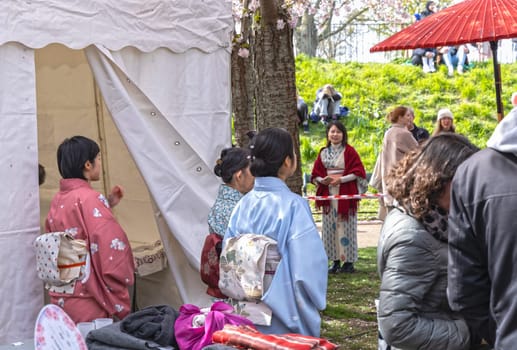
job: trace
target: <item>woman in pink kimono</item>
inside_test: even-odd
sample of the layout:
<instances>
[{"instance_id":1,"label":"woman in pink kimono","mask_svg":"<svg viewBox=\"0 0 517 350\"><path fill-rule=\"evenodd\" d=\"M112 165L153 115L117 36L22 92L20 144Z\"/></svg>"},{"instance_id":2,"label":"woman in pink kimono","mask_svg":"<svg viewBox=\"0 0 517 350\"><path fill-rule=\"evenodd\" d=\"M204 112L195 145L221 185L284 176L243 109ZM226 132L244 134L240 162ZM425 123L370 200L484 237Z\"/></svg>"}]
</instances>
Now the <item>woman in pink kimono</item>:
<instances>
[{"instance_id":1,"label":"woman in pink kimono","mask_svg":"<svg viewBox=\"0 0 517 350\"><path fill-rule=\"evenodd\" d=\"M124 231L113 215L110 206L116 205L123 196L121 188L115 185L108 199L91 187L90 182L99 180L102 167L99 147L94 141L82 136L75 136L69 139L65 139L58 149L57 154L58 167L61 175L60 190L52 200L45 226L47 232L68 232L78 239L85 240L88 248L86 264L82 269L81 277L75 281L62 287L51 287L49 291L51 303L58 305L77 323L105 317L123 319L130 311L130 301L128 289L134 282L134 262L128 239Z\"/></svg>"}]
</instances>

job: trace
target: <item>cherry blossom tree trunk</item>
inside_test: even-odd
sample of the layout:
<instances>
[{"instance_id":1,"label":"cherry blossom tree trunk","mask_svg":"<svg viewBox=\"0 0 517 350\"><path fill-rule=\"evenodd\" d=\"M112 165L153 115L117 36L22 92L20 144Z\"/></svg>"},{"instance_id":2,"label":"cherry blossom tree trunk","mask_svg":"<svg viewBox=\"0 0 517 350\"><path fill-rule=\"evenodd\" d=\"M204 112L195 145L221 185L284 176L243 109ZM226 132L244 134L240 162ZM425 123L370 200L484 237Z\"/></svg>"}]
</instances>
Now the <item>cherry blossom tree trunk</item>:
<instances>
[{"instance_id":1,"label":"cherry blossom tree trunk","mask_svg":"<svg viewBox=\"0 0 517 350\"><path fill-rule=\"evenodd\" d=\"M235 142L238 146L242 147L247 145L249 141L247 134L250 130L255 130L254 105L254 79L253 68L250 58L245 58L238 56L238 51L234 48L231 55L231 62L232 104Z\"/></svg>"},{"instance_id":2,"label":"cherry blossom tree trunk","mask_svg":"<svg viewBox=\"0 0 517 350\"><path fill-rule=\"evenodd\" d=\"M304 54L310 57L315 57L317 52L318 44L319 43L318 36L314 15L308 13L306 10L302 17L298 26L295 31L296 44L296 48L297 54Z\"/></svg>"},{"instance_id":3,"label":"cherry blossom tree trunk","mask_svg":"<svg viewBox=\"0 0 517 350\"><path fill-rule=\"evenodd\" d=\"M300 165L300 153L296 101L295 65L293 47L293 31L287 23L287 15L282 9L283 1L260 0L260 23L255 26L253 51L256 83L255 88L257 129L261 130L268 127L281 127L286 129L293 137L298 166L295 174L287 182L289 187L296 193L301 193L302 181Z\"/></svg>"},{"instance_id":4,"label":"cherry blossom tree trunk","mask_svg":"<svg viewBox=\"0 0 517 350\"><path fill-rule=\"evenodd\" d=\"M248 46L246 49L250 54L246 57L239 56L239 52L240 46L236 45L233 46L231 56L231 79L232 105L235 143L242 147L247 145L249 141L248 132L256 129L254 114L255 98L254 100L255 86L253 67L253 47L251 41L251 19L248 17L244 17L241 22L241 30L238 40ZM243 6L248 7L248 1L245 1Z\"/></svg>"}]
</instances>

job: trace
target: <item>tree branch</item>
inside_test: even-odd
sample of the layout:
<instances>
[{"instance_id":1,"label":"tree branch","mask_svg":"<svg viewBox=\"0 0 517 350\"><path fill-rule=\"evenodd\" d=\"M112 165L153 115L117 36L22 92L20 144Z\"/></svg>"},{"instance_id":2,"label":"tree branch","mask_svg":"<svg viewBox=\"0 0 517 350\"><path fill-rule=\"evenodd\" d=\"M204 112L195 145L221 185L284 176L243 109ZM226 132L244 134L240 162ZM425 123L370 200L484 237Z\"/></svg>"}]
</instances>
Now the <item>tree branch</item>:
<instances>
[{"instance_id":1,"label":"tree branch","mask_svg":"<svg viewBox=\"0 0 517 350\"><path fill-rule=\"evenodd\" d=\"M364 13L368 11L368 8L364 8L362 9L357 11L349 16L346 21L341 24L338 28L332 31L328 30L326 30L322 31L322 33L318 35L318 42L320 42L331 37L336 34L342 31L351 23Z\"/></svg>"}]
</instances>

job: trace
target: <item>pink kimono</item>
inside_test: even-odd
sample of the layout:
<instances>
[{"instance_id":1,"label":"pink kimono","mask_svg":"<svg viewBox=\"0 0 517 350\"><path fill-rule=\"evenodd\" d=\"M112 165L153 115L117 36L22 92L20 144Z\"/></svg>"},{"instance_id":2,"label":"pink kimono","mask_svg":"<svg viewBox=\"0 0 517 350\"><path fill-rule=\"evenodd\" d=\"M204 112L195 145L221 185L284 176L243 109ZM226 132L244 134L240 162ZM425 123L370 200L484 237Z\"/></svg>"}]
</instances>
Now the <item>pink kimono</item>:
<instances>
[{"instance_id":1,"label":"pink kimono","mask_svg":"<svg viewBox=\"0 0 517 350\"><path fill-rule=\"evenodd\" d=\"M134 263L132 253L127 236L113 215L106 198L98 192L92 189L86 180L76 179L61 179L60 184L60 190L52 200L45 226L47 232L67 231L76 238L86 240L89 252L84 277L77 281L72 294L49 292L51 302L63 308L75 323L89 321L95 319L115 316L120 319L124 318L130 311L130 301L128 289L134 282Z\"/></svg>"}]
</instances>

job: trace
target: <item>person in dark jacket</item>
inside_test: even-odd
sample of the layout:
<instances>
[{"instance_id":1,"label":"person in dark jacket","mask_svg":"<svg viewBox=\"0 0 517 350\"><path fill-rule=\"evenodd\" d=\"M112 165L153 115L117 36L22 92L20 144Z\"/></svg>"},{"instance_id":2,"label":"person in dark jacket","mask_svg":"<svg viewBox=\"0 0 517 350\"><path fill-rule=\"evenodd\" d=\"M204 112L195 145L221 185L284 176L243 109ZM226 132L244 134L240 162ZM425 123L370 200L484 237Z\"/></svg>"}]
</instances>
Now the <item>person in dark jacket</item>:
<instances>
[{"instance_id":1,"label":"person in dark jacket","mask_svg":"<svg viewBox=\"0 0 517 350\"><path fill-rule=\"evenodd\" d=\"M430 136L428 131L424 128L418 127L414 122L415 114L414 116L414 111L412 108L408 107L408 109L410 113L410 117L409 122L407 126L407 128L411 133L417 142L420 144L427 140Z\"/></svg>"},{"instance_id":2,"label":"person in dark jacket","mask_svg":"<svg viewBox=\"0 0 517 350\"><path fill-rule=\"evenodd\" d=\"M378 245L377 260L381 282L378 312L378 323L381 335L392 349L418 350L466 350L470 348L470 333L466 322L461 316L451 311L447 302L447 215L449 207L449 198L450 184L457 167L478 149L464 137L456 134L444 134L432 138L426 143L404 157L387 177L387 190L395 199L394 206L385 219Z\"/></svg>"},{"instance_id":3,"label":"person in dark jacket","mask_svg":"<svg viewBox=\"0 0 517 350\"><path fill-rule=\"evenodd\" d=\"M499 123L487 144L487 148L474 155L459 168L452 183L449 237L448 298L452 309L463 315L471 330L471 334L484 339L496 349L515 349L517 342L517 299L516 295L517 283L517 214L517 182L514 177L517 172L517 108L513 108L511 112Z\"/></svg>"},{"instance_id":4,"label":"person in dark jacket","mask_svg":"<svg viewBox=\"0 0 517 350\"><path fill-rule=\"evenodd\" d=\"M302 97L298 94L297 97L297 112L299 123L299 125L302 125L305 133L309 133L309 121L308 106L307 104Z\"/></svg>"},{"instance_id":5,"label":"person in dark jacket","mask_svg":"<svg viewBox=\"0 0 517 350\"><path fill-rule=\"evenodd\" d=\"M425 10L420 13L420 18L422 19L437 12L437 10L436 3L433 1L427 1L425 8Z\"/></svg>"}]
</instances>

